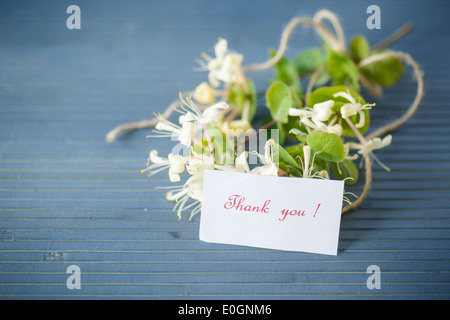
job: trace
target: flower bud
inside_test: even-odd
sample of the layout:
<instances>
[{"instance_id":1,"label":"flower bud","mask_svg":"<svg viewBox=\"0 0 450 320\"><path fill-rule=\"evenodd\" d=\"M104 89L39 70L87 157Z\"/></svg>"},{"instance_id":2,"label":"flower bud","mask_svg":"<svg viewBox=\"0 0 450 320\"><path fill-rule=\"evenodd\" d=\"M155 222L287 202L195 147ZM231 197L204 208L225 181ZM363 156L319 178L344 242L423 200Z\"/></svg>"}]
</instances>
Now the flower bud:
<instances>
[{"instance_id":1,"label":"flower bud","mask_svg":"<svg viewBox=\"0 0 450 320\"><path fill-rule=\"evenodd\" d=\"M211 104L215 102L215 93L213 88L207 83L203 82L198 85L194 91L193 95L194 99L203 104Z\"/></svg>"}]
</instances>

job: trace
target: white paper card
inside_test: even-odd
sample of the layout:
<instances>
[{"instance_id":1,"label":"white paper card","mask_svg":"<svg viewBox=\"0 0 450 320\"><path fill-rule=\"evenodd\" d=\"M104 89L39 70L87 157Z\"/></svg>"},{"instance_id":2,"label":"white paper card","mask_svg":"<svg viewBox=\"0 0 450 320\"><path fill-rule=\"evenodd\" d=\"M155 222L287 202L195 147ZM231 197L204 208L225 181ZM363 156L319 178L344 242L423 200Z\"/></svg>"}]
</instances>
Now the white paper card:
<instances>
[{"instance_id":1,"label":"white paper card","mask_svg":"<svg viewBox=\"0 0 450 320\"><path fill-rule=\"evenodd\" d=\"M248 246L289 251L297 251L333 255L337 255L344 182L335 180L310 179L266 176L222 171L205 170L204 178L202 208L200 222L200 240L207 242Z\"/></svg>"}]
</instances>

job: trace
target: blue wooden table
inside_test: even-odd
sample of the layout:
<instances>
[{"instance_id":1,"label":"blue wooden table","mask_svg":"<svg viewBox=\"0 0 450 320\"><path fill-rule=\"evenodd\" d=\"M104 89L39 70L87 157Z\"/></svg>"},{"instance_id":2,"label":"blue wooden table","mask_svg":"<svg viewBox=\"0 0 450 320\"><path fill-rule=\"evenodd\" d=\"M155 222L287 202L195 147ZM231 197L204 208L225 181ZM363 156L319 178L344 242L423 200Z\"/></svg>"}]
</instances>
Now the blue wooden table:
<instances>
[{"instance_id":1,"label":"blue wooden table","mask_svg":"<svg viewBox=\"0 0 450 320\"><path fill-rule=\"evenodd\" d=\"M122 298L136 299L448 299L450 295L450 102L448 56L450 38L448 16L450 6L447 1L213 1L2 1L0 9L0 299ZM162 111L178 96L178 90L191 90L207 77L206 73L192 71L201 52L211 52L218 37L225 37L233 49L245 55L245 64L265 61L269 48L276 48L283 28L294 15L312 15L324 7L339 14L348 38L356 34L364 34L372 44L383 39L407 21L413 23L414 30L391 48L410 53L420 64L425 76L425 98L414 117L394 133L392 145L376 154L393 171L387 172L375 164L372 189L361 208L342 217L338 257L204 243L198 240L199 219L178 221L171 204L156 187L169 184L165 175L149 178L142 172L150 149L171 150L164 140L145 139L151 128L122 135L113 143L105 143L105 134L116 125L152 117L153 113ZM371 127L375 128L401 115L413 100L416 89L411 70L407 69L406 76L378 100ZM309 47L321 45L317 35L310 29L298 28L289 45L288 58ZM381 30L368 30L366 7L376 3L381 9ZM73 3L81 8L81 30L68 30L66 8ZM377 265L381 272L381 289L370 290L366 284L370 265ZM68 289L66 268L77 265L81 275L81 289ZM259 88L265 88L270 72L248 74Z\"/></svg>"}]
</instances>

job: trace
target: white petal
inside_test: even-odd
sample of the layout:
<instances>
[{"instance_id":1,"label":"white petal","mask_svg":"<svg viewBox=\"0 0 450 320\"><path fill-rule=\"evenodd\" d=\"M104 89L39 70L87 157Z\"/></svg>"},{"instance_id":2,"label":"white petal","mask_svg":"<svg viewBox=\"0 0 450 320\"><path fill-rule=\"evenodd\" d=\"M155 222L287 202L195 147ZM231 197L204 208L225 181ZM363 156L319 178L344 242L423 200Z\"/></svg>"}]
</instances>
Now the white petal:
<instances>
[{"instance_id":1,"label":"white petal","mask_svg":"<svg viewBox=\"0 0 450 320\"><path fill-rule=\"evenodd\" d=\"M304 124L310 128L315 130L318 129L316 125L316 124L313 123L310 119L305 116L303 116L302 118L301 116L300 122Z\"/></svg>"},{"instance_id":2,"label":"white petal","mask_svg":"<svg viewBox=\"0 0 450 320\"><path fill-rule=\"evenodd\" d=\"M349 142L345 144L347 145L349 149L361 149L362 147L363 146L359 143L353 142Z\"/></svg>"},{"instance_id":3,"label":"white petal","mask_svg":"<svg viewBox=\"0 0 450 320\"><path fill-rule=\"evenodd\" d=\"M182 126L184 122L194 121L198 119L198 117L197 116L190 112L188 112L185 114L180 116L179 118L179 122Z\"/></svg>"},{"instance_id":4,"label":"white petal","mask_svg":"<svg viewBox=\"0 0 450 320\"><path fill-rule=\"evenodd\" d=\"M189 162L187 166L186 167L187 170L191 175L197 173L200 169L201 165L202 167L203 162L201 159L197 158L192 158Z\"/></svg>"},{"instance_id":5,"label":"white petal","mask_svg":"<svg viewBox=\"0 0 450 320\"><path fill-rule=\"evenodd\" d=\"M205 110L206 111L210 109L223 109L221 110L228 109L229 107L229 105L225 102L220 102L216 104L214 104L214 105L210 107Z\"/></svg>"},{"instance_id":6,"label":"white petal","mask_svg":"<svg viewBox=\"0 0 450 320\"><path fill-rule=\"evenodd\" d=\"M210 126L214 126L217 125L220 121L222 117L222 113L220 110L216 109L213 109L209 110L205 110L205 111L202 116L199 120L200 123L206 123L212 125Z\"/></svg>"},{"instance_id":7,"label":"white petal","mask_svg":"<svg viewBox=\"0 0 450 320\"><path fill-rule=\"evenodd\" d=\"M298 135L302 133L300 130L294 128L289 131L290 134Z\"/></svg>"},{"instance_id":8,"label":"white petal","mask_svg":"<svg viewBox=\"0 0 450 320\"><path fill-rule=\"evenodd\" d=\"M190 147L192 142L192 139L193 135L190 129L191 128L186 127L184 128L183 129L178 136L178 140L185 146Z\"/></svg>"},{"instance_id":9,"label":"white petal","mask_svg":"<svg viewBox=\"0 0 450 320\"><path fill-rule=\"evenodd\" d=\"M201 119L199 119L199 122L204 123L208 123L214 126L219 123L222 117L222 111L220 110L228 109L229 105L228 104L224 102L220 102L206 109L203 113Z\"/></svg>"},{"instance_id":10,"label":"white petal","mask_svg":"<svg viewBox=\"0 0 450 320\"><path fill-rule=\"evenodd\" d=\"M169 170L169 178L171 182L178 182L180 181L180 177L179 174L175 173L174 173Z\"/></svg>"},{"instance_id":11,"label":"white petal","mask_svg":"<svg viewBox=\"0 0 450 320\"><path fill-rule=\"evenodd\" d=\"M252 126L248 120L240 119L238 120L233 120L229 122L229 129L236 131L238 131L237 134L239 134L239 132L244 133L248 130L253 129Z\"/></svg>"},{"instance_id":12,"label":"white petal","mask_svg":"<svg viewBox=\"0 0 450 320\"><path fill-rule=\"evenodd\" d=\"M369 140L366 144L362 146L360 151L357 153L363 154L367 154L373 151L374 150L382 148L387 146L390 145L393 136L389 135L382 140L381 138L375 138L371 140Z\"/></svg>"},{"instance_id":13,"label":"white petal","mask_svg":"<svg viewBox=\"0 0 450 320\"><path fill-rule=\"evenodd\" d=\"M211 85L216 88L220 86L220 83L218 79L217 78L217 70L211 70L208 75L208 79Z\"/></svg>"},{"instance_id":14,"label":"white petal","mask_svg":"<svg viewBox=\"0 0 450 320\"><path fill-rule=\"evenodd\" d=\"M348 118L353 115L357 114L357 111L354 105L352 104L344 104L346 105L342 106L340 110L343 119L344 117L344 119Z\"/></svg>"},{"instance_id":15,"label":"white petal","mask_svg":"<svg viewBox=\"0 0 450 320\"><path fill-rule=\"evenodd\" d=\"M334 97L342 97L346 99L352 103L356 103L355 99L353 98L349 92L339 92L335 94L334 93Z\"/></svg>"},{"instance_id":16,"label":"white petal","mask_svg":"<svg viewBox=\"0 0 450 320\"><path fill-rule=\"evenodd\" d=\"M162 131L174 132L176 133L179 129L174 125L170 125L162 121L161 121L157 123L155 127L157 130Z\"/></svg>"},{"instance_id":17,"label":"white petal","mask_svg":"<svg viewBox=\"0 0 450 320\"><path fill-rule=\"evenodd\" d=\"M168 159L170 163L170 171L178 174L184 172L185 168L185 160L181 155L177 155L169 154Z\"/></svg>"},{"instance_id":18,"label":"white petal","mask_svg":"<svg viewBox=\"0 0 450 320\"><path fill-rule=\"evenodd\" d=\"M312 122L314 122L316 126L316 130L323 132L327 132L328 128L325 124L319 121L315 120Z\"/></svg>"},{"instance_id":19,"label":"white petal","mask_svg":"<svg viewBox=\"0 0 450 320\"><path fill-rule=\"evenodd\" d=\"M197 101L203 104L210 104L215 102L215 92L213 88L207 83L203 82L198 85L194 91L193 96Z\"/></svg>"},{"instance_id":20,"label":"white petal","mask_svg":"<svg viewBox=\"0 0 450 320\"><path fill-rule=\"evenodd\" d=\"M329 133L333 133L339 136L341 136L343 132L343 129L341 125L337 124L335 124L335 125L331 127L327 127L328 134Z\"/></svg>"},{"instance_id":21,"label":"white petal","mask_svg":"<svg viewBox=\"0 0 450 320\"><path fill-rule=\"evenodd\" d=\"M222 65L218 71L216 75L216 78L226 83L228 83L232 82L236 80L236 72L240 69L243 59L243 55L239 54L228 54L225 58Z\"/></svg>"},{"instance_id":22,"label":"white petal","mask_svg":"<svg viewBox=\"0 0 450 320\"><path fill-rule=\"evenodd\" d=\"M383 139L382 143L382 147L385 147L390 145L392 141L392 135L389 135L384 138Z\"/></svg>"},{"instance_id":23,"label":"white petal","mask_svg":"<svg viewBox=\"0 0 450 320\"><path fill-rule=\"evenodd\" d=\"M259 172L260 175L271 176L278 176L278 167L273 163L271 163L271 164L263 166Z\"/></svg>"},{"instance_id":24,"label":"white petal","mask_svg":"<svg viewBox=\"0 0 450 320\"><path fill-rule=\"evenodd\" d=\"M207 69L210 71L215 70L219 68L220 68L221 64L222 64L221 60L217 59L212 59L208 62L207 67Z\"/></svg>"},{"instance_id":25,"label":"white petal","mask_svg":"<svg viewBox=\"0 0 450 320\"><path fill-rule=\"evenodd\" d=\"M304 178L308 177L309 173L309 166L311 154L311 150L310 146L306 145L303 148L304 157L304 161L303 176Z\"/></svg>"},{"instance_id":26,"label":"white petal","mask_svg":"<svg viewBox=\"0 0 450 320\"><path fill-rule=\"evenodd\" d=\"M292 116L300 116L304 114L302 110L294 108L290 108L289 111L289 115Z\"/></svg>"},{"instance_id":27,"label":"white petal","mask_svg":"<svg viewBox=\"0 0 450 320\"><path fill-rule=\"evenodd\" d=\"M208 170L214 169L214 159L210 157L199 155L201 154L194 154L194 158L190 159L190 160L186 167L187 171L192 175L196 175L199 173L203 173L203 170L207 169ZM192 183L191 177L187 182Z\"/></svg>"},{"instance_id":28,"label":"white petal","mask_svg":"<svg viewBox=\"0 0 450 320\"><path fill-rule=\"evenodd\" d=\"M241 155L236 158L235 163L235 168L240 172L246 172L246 173L250 172L250 169L247 161L248 155L248 153L247 152L243 152Z\"/></svg>"},{"instance_id":29,"label":"white petal","mask_svg":"<svg viewBox=\"0 0 450 320\"><path fill-rule=\"evenodd\" d=\"M195 188L202 187L203 185L203 175L204 177L203 171L200 171L192 176L186 181L186 185L190 188Z\"/></svg>"},{"instance_id":30,"label":"white petal","mask_svg":"<svg viewBox=\"0 0 450 320\"><path fill-rule=\"evenodd\" d=\"M328 179L330 179L328 171L324 170L323 170L319 172L318 171L318 175L323 178L326 179L330 180Z\"/></svg>"},{"instance_id":31,"label":"white petal","mask_svg":"<svg viewBox=\"0 0 450 320\"><path fill-rule=\"evenodd\" d=\"M355 125L356 128L362 128L364 126L365 122L365 115L363 111L361 109L359 112L358 110L359 117L360 115L360 119L358 123L358 124Z\"/></svg>"},{"instance_id":32,"label":"white petal","mask_svg":"<svg viewBox=\"0 0 450 320\"><path fill-rule=\"evenodd\" d=\"M193 122L187 121L182 124L182 129L180 130L178 138L180 142L186 146L190 146L191 142L195 135L195 125Z\"/></svg>"},{"instance_id":33,"label":"white petal","mask_svg":"<svg viewBox=\"0 0 450 320\"><path fill-rule=\"evenodd\" d=\"M228 43L226 39L220 38L216 44L214 48L215 54L218 59L221 60L224 58L227 52L228 48Z\"/></svg>"},{"instance_id":34,"label":"white petal","mask_svg":"<svg viewBox=\"0 0 450 320\"><path fill-rule=\"evenodd\" d=\"M184 188L177 192L175 193L171 191L166 194L166 199L170 201L176 201L186 194L188 191L189 190Z\"/></svg>"},{"instance_id":35,"label":"white petal","mask_svg":"<svg viewBox=\"0 0 450 320\"><path fill-rule=\"evenodd\" d=\"M266 142L265 147L265 157L264 155L265 164L271 164L272 162L273 148L275 145L276 144L274 139L270 139Z\"/></svg>"},{"instance_id":36,"label":"white petal","mask_svg":"<svg viewBox=\"0 0 450 320\"><path fill-rule=\"evenodd\" d=\"M328 100L328 101L320 103L314 105L313 110L314 108L314 113L312 119L315 120L320 121L324 121L328 120L328 119L332 113L331 107L335 104L333 100Z\"/></svg>"},{"instance_id":37,"label":"white petal","mask_svg":"<svg viewBox=\"0 0 450 320\"><path fill-rule=\"evenodd\" d=\"M158 151L156 150L152 150L149 155L150 161L155 164L167 164L170 162L166 159L162 158L158 156Z\"/></svg>"}]
</instances>

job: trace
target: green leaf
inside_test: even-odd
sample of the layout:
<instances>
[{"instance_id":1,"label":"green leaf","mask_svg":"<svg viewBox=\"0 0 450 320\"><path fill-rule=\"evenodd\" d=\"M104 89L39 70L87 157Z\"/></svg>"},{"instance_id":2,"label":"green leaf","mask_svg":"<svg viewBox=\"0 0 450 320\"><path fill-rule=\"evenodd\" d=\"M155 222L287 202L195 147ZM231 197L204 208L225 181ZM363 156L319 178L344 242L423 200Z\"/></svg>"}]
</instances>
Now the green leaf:
<instances>
[{"instance_id":1,"label":"green leaf","mask_svg":"<svg viewBox=\"0 0 450 320\"><path fill-rule=\"evenodd\" d=\"M278 158L278 167L288 173L290 173L296 176L301 176L300 172L301 168L299 165L291 155L283 147L278 144L275 144L274 149L275 154L273 155Z\"/></svg>"},{"instance_id":2,"label":"green leaf","mask_svg":"<svg viewBox=\"0 0 450 320\"><path fill-rule=\"evenodd\" d=\"M245 92L241 85L235 83L231 83L228 98L229 102L235 106L236 110L240 110L242 113L245 101L250 100L250 108L248 118L249 122L251 122L256 114L257 104L257 94L254 83L251 79L247 78L247 85L250 92Z\"/></svg>"},{"instance_id":3,"label":"green leaf","mask_svg":"<svg viewBox=\"0 0 450 320\"><path fill-rule=\"evenodd\" d=\"M313 175L315 171L316 172L319 172L323 170L326 170L329 174L330 170L328 164L325 160L318 157L314 157L313 170ZM330 162L333 163L335 162Z\"/></svg>"},{"instance_id":4,"label":"green leaf","mask_svg":"<svg viewBox=\"0 0 450 320\"><path fill-rule=\"evenodd\" d=\"M315 83L314 84L314 88L317 88L325 85L330 82L331 78L331 77L327 70L323 70L320 75L317 79Z\"/></svg>"},{"instance_id":5,"label":"green leaf","mask_svg":"<svg viewBox=\"0 0 450 320\"><path fill-rule=\"evenodd\" d=\"M214 151L215 159L215 163L222 163L224 154L227 152L227 147L231 146L227 143L227 139L226 135L223 135L222 131L216 126L212 127L208 125L207 133L206 137L202 138L202 143L207 147L212 147Z\"/></svg>"},{"instance_id":6,"label":"green leaf","mask_svg":"<svg viewBox=\"0 0 450 320\"><path fill-rule=\"evenodd\" d=\"M303 143L307 143L307 138L308 134L303 126L300 127L291 129L289 132L290 135L293 136L299 141ZM299 129L304 129L304 131L303 131Z\"/></svg>"},{"instance_id":7,"label":"green leaf","mask_svg":"<svg viewBox=\"0 0 450 320\"><path fill-rule=\"evenodd\" d=\"M288 118L289 109L293 106L293 100L291 92L289 87L285 84L281 82L274 82L269 88L266 92L266 105L270 112L273 119L281 123L287 123L289 119Z\"/></svg>"},{"instance_id":8,"label":"green leaf","mask_svg":"<svg viewBox=\"0 0 450 320\"><path fill-rule=\"evenodd\" d=\"M278 131L278 140L280 144L284 144L286 140L287 136L285 130L283 128L282 124L279 122L278 121L275 125L275 127Z\"/></svg>"},{"instance_id":9,"label":"green leaf","mask_svg":"<svg viewBox=\"0 0 450 320\"><path fill-rule=\"evenodd\" d=\"M359 83L359 72L357 67L353 61L347 56L341 53L331 50L329 47L327 51L328 52L327 67L330 75L334 81L333 84L336 85L344 85L348 81L351 90L359 92L360 88Z\"/></svg>"},{"instance_id":10,"label":"green leaf","mask_svg":"<svg viewBox=\"0 0 450 320\"><path fill-rule=\"evenodd\" d=\"M357 63L366 58L369 57L370 53L370 46L368 42L364 36L360 35L353 38L350 44L350 45L349 49L351 58Z\"/></svg>"},{"instance_id":11,"label":"green leaf","mask_svg":"<svg viewBox=\"0 0 450 320\"><path fill-rule=\"evenodd\" d=\"M331 164L333 171L334 175L337 179L342 180L346 179L345 184L350 186L354 184L358 181L359 177L359 171L357 167L353 162L352 160L344 160L343 162L339 163L333 163Z\"/></svg>"},{"instance_id":12,"label":"green leaf","mask_svg":"<svg viewBox=\"0 0 450 320\"><path fill-rule=\"evenodd\" d=\"M246 95L241 86L234 82L230 85L230 86L228 98L229 102L237 107L242 107L243 104L246 98Z\"/></svg>"},{"instance_id":13,"label":"green leaf","mask_svg":"<svg viewBox=\"0 0 450 320\"><path fill-rule=\"evenodd\" d=\"M312 109L315 104L324 102L330 100L334 100L335 102L334 106L332 107L333 111L338 111L344 104L349 102L345 99L340 97L334 97L334 94L341 92L347 92L348 88L344 86L334 86L330 87L321 87L313 91L308 97L307 104ZM354 96L354 93L351 92L351 95Z\"/></svg>"},{"instance_id":14,"label":"green leaf","mask_svg":"<svg viewBox=\"0 0 450 320\"><path fill-rule=\"evenodd\" d=\"M276 141L278 141L282 146L285 142L286 138L285 132L282 127L281 123L277 122L275 123L269 127L267 127L267 140L272 139L272 138ZM267 117L262 121L261 126L265 126L274 120L270 117ZM273 135L274 132L277 135Z\"/></svg>"},{"instance_id":15,"label":"green leaf","mask_svg":"<svg viewBox=\"0 0 450 320\"><path fill-rule=\"evenodd\" d=\"M304 96L304 93L300 81L300 77L296 67L291 61L283 57L275 64L275 80L283 82L288 85L291 90L292 90L296 97L300 98ZM276 54L276 50L270 50L269 54L271 58Z\"/></svg>"},{"instance_id":16,"label":"green leaf","mask_svg":"<svg viewBox=\"0 0 450 320\"><path fill-rule=\"evenodd\" d=\"M297 157L303 158L303 148L304 144L302 143L299 144L287 147L285 150L295 159L297 159Z\"/></svg>"},{"instance_id":17,"label":"green leaf","mask_svg":"<svg viewBox=\"0 0 450 320\"><path fill-rule=\"evenodd\" d=\"M206 138L202 138L201 140L200 138L199 142L198 142L194 142L192 151L198 154L202 154L204 151L203 147L199 144L200 141L204 146L208 146L209 144L208 140Z\"/></svg>"},{"instance_id":18,"label":"green leaf","mask_svg":"<svg viewBox=\"0 0 450 320\"><path fill-rule=\"evenodd\" d=\"M278 144L275 144L275 152L278 153L280 163L281 162L283 162L289 166L293 167L294 168L300 169L300 167L296 161L294 159L283 147Z\"/></svg>"},{"instance_id":19,"label":"green leaf","mask_svg":"<svg viewBox=\"0 0 450 320\"><path fill-rule=\"evenodd\" d=\"M299 143L301 144L290 146L285 149L297 162L300 166L302 160L300 160L304 158L304 153L303 149L304 145L303 143ZM321 159L316 156L315 158L314 156L314 162L312 165L313 170L312 174L313 174L320 171L325 170L329 173L329 168L327 162L323 159Z\"/></svg>"},{"instance_id":20,"label":"green leaf","mask_svg":"<svg viewBox=\"0 0 450 320\"><path fill-rule=\"evenodd\" d=\"M390 86L396 83L400 79L404 72L404 66L403 62L399 59L395 57L390 57L370 64L362 68L361 67L361 71L366 77L383 86ZM375 52L375 51L371 54L376 54L387 51L381 51Z\"/></svg>"},{"instance_id":21,"label":"green leaf","mask_svg":"<svg viewBox=\"0 0 450 320\"><path fill-rule=\"evenodd\" d=\"M297 70L300 75L306 73L315 71L315 70L326 63L326 57L322 49L316 48L312 48L304 51L295 57L292 61Z\"/></svg>"},{"instance_id":22,"label":"green leaf","mask_svg":"<svg viewBox=\"0 0 450 320\"><path fill-rule=\"evenodd\" d=\"M336 135L331 133L319 132L313 132L308 136L307 141L312 151L318 158L333 162L341 162L344 160L345 152L344 147L340 138Z\"/></svg>"},{"instance_id":23,"label":"green leaf","mask_svg":"<svg viewBox=\"0 0 450 320\"><path fill-rule=\"evenodd\" d=\"M292 134L290 134L290 131L293 129L298 129L300 124L299 123L299 117L289 116L288 117L288 122L282 125L282 128L286 136L291 138L296 139L296 136Z\"/></svg>"}]
</instances>

